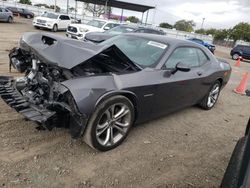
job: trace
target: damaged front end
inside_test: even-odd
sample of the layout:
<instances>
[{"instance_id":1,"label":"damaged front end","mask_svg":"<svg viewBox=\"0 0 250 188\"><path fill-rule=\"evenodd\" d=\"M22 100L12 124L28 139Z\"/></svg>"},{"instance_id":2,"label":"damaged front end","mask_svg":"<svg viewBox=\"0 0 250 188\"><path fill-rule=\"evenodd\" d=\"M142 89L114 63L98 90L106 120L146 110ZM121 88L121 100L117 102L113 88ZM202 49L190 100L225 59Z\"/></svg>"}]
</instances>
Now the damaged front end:
<instances>
[{"instance_id":1,"label":"damaged front end","mask_svg":"<svg viewBox=\"0 0 250 188\"><path fill-rule=\"evenodd\" d=\"M116 86L113 76L114 73L123 74L138 71L141 69L136 65L119 49L115 45L105 46L98 46L93 44L85 43L53 35L40 33L25 33L21 39L19 48L15 48L9 53L10 65L26 76L20 78L0 77L0 97L10 106L30 120L38 122L42 126L50 130L54 127L62 127L69 128L71 133L72 137L76 138L82 135L84 131L89 117L93 111L97 100L106 92L114 90Z\"/></svg>"},{"instance_id":2,"label":"damaged front end","mask_svg":"<svg viewBox=\"0 0 250 188\"><path fill-rule=\"evenodd\" d=\"M24 77L14 79L11 77L0 77L0 95L3 100L11 107L28 119L37 122L41 126L50 130L55 127L63 127L70 128L72 137L79 137L84 128L85 119L81 113L79 113L72 96L67 88L60 83L67 79L67 70L64 70L58 67L43 63L34 57L33 56L31 66L27 69Z\"/></svg>"}]
</instances>

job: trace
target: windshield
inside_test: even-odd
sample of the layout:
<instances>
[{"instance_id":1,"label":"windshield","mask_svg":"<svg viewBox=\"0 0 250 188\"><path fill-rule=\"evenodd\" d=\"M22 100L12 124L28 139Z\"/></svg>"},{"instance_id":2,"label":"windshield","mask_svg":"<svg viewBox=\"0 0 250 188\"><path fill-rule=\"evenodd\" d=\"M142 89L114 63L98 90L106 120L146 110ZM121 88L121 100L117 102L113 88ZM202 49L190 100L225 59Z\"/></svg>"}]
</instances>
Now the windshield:
<instances>
[{"instance_id":1,"label":"windshield","mask_svg":"<svg viewBox=\"0 0 250 188\"><path fill-rule=\"evenodd\" d=\"M99 44L102 45L110 45L114 44L131 60L136 64L143 68L148 67L154 67L165 51L167 47L167 45L163 43L157 42L149 39L133 36L117 36L103 42Z\"/></svg>"},{"instance_id":2,"label":"windshield","mask_svg":"<svg viewBox=\"0 0 250 188\"><path fill-rule=\"evenodd\" d=\"M88 25L99 28L102 28L103 26L106 22L105 21L93 20L91 21L90 21L86 24Z\"/></svg>"},{"instance_id":3,"label":"windshield","mask_svg":"<svg viewBox=\"0 0 250 188\"><path fill-rule=\"evenodd\" d=\"M105 31L105 33L116 35L124 33L132 32L136 29L129 27L122 26L118 26L114 28L109 30Z\"/></svg>"},{"instance_id":4,"label":"windshield","mask_svg":"<svg viewBox=\"0 0 250 188\"><path fill-rule=\"evenodd\" d=\"M57 19L58 17L59 16L53 13L44 13L40 16L43 17L45 17L53 19Z\"/></svg>"}]
</instances>

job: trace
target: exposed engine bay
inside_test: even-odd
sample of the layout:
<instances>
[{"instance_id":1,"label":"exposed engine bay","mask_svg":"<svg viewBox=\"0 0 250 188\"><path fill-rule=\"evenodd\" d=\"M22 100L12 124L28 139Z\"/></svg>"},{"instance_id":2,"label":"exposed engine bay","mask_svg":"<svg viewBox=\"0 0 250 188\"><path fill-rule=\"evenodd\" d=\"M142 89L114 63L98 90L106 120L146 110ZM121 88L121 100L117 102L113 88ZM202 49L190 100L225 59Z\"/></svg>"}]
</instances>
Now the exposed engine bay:
<instances>
[{"instance_id":1,"label":"exposed engine bay","mask_svg":"<svg viewBox=\"0 0 250 188\"><path fill-rule=\"evenodd\" d=\"M62 58L61 62L49 61L56 56L55 55L50 58L50 53L61 48L65 48L66 45L54 48L58 40L43 36L37 41L35 41L41 49L36 49L29 44L29 40L37 40L37 37L33 38L29 37L20 40L20 48L16 48L12 49L9 55L10 63L10 72L12 67L13 67L20 72L26 74L22 77L15 79L0 78L0 96L12 107L22 114L28 119L35 121L39 123L50 130L54 127L69 127L73 137L77 137L82 131L82 122L86 121L86 117L82 114L79 111L72 95L68 88L63 85L62 82L80 77L108 74L121 74L140 70L139 68L128 62L129 61L117 47L113 46L104 49L95 54L88 54L89 52L83 57L83 61L76 64L76 62L66 62L64 57L56 57L59 61ZM49 48L53 49L43 54L42 52ZM36 52L40 50L40 53Z\"/></svg>"}]
</instances>

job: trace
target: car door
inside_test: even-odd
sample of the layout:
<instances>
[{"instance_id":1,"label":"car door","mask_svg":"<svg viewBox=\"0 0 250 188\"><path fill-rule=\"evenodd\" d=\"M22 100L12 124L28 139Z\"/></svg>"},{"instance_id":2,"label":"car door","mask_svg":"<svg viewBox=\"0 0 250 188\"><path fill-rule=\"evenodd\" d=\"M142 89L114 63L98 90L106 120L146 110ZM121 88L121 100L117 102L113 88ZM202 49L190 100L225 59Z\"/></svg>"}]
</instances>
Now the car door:
<instances>
[{"instance_id":1,"label":"car door","mask_svg":"<svg viewBox=\"0 0 250 188\"><path fill-rule=\"evenodd\" d=\"M71 24L71 20L69 16L65 15L64 16L64 29L68 29L66 28Z\"/></svg>"},{"instance_id":2,"label":"car door","mask_svg":"<svg viewBox=\"0 0 250 188\"><path fill-rule=\"evenodd\" d=\"M242 52L243 50L243 58L250 59L250 46L244 46Z\"/></svg>"},{"instance_id":3,"label":"car door","mask_svg":"<svg viewBox=\"0 0 250 188\"><path fill-rule=\"evenodd\" d=\"M202 74L200 59L197 52L197 48L191 47L177 47L171 54L167 60L165 64L161 73L160 83L157 89L157 102L156 109L153 111L157 114L163 114L170 113L179 109L189 106L193 105L197 102L201 95L197 88L200 88L202 81L201 83L200 77ZM191 68L188 72L176 70L176 65L181 62Z\"/></svg>"},{"instance_id":4,"label":"car door","mask_svg":"<svg viewBox=\"0 0 250 188\"><path fill-rule=\"evenodd\" d=\"M69 22L70 18L68 16L64 15L60 15L59 17L58 24L59 29L66 29L70 23Z\"/></svg>"}]
</instances>

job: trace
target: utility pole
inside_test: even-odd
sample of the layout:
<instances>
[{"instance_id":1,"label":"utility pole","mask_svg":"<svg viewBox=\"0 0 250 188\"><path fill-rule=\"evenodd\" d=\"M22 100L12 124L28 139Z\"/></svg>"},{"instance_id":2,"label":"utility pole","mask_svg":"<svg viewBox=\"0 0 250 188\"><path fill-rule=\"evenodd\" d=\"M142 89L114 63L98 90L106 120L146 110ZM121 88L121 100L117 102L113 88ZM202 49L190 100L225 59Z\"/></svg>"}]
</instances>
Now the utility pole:
<instances>
[{"instance_id":1,"label":"utility pole","mask_svg":"<svg viewBox=\"0 0 250 188\"><path fill-rule=\"evenodd\" d=\"M78 8L77 5L77 0L75 0L75 19L76 21L77 8Z\"/></svg>"},{"instance_id":2,"label":"utility pole","mask_svg":"<svg viewBox=\"0 0 250 188\"><path fill-rule=\"evenodd\" d=\"M68 13L69 10L69 0L67 0L67 15L69 12Z\"/></svg>"},{"instance_id":3,"label":"utility pole","mask_svg":"<svg viewBox=\"0 0 250 188\"><path fill-rule=\"evenodd\" d=\"M54 8L54 12L56 12L57 2L57 0L55 0Z\"/></svg>"},{"instance_id":4,"label":"utility pole","mask_svg":"<svg viewBox=\"0 0 250 188\"><path fill-rule=\"evenodd\" d=\"M202 18L201 30L202 29L203 29L205 18Z\"/></svg>"}]
</instances>

